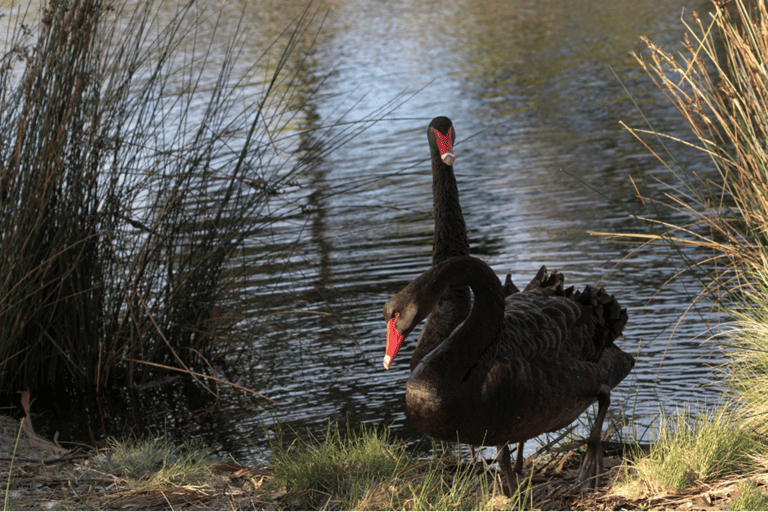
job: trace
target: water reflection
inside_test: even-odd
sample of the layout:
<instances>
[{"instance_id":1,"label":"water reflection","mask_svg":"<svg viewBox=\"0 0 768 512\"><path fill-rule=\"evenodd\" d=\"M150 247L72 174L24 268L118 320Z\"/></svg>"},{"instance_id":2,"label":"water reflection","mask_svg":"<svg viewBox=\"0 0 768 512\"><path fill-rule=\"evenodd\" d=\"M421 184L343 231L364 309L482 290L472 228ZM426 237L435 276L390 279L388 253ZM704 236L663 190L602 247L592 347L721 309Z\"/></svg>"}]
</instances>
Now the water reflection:
<instances>
[{"instance_id":1,"label":"water reflection","mask_svg":"<svg viewBox=\"0 0 768 512\"><path fill-rule=\"evenodd\" d=\"M418 116L423 121L392 121L384 130L359 136L352 149L332 155L331 184L357 178L361 170L357 156L366 158L365 172L384 177L371 188L353 192L353 199L331 200L337 260L335 274L351 289L357 276L378 275L385 285L360 294L360 302L378 304L429 265L431 196L428 163L415 166L402 155L427 156L422 128L434 114L451 115L459 132L457 173L474 255L482 253L500 274L509 272L522 281L541 263L563 270L573 284L601 281L626 302L632 314L624 342L628 351L639 351L639 366L618 394L642 422L657 415L659 400L675 403L680 395L695 400L718 395L699 386L710 374L706 365L716 360L711 349L698 346L706 341L706 315L693 315L677 326L678 317L699 290L695 280L681 280L656 293L660 284L680 269L676 257L662 250L618 263L632 251L586 235L586 231L642 231L628 213L642 213L627 176L656 169L656 164L618 124L619 119L631 125L642 122L617 78L622 79L637 101L659 119L658 128L674 132L682 128L670 108L653 91L628 52L639 47L638 37L644 33L662 44L674 45L680 36L679 19L683 6L678 2L644 2L639 16L634 7L584 3L452 4L461 12L444 25L426 22L443 4L407 5L416 23L424 22L421 35L401 25L398 15L405 3L383 6L370 2L351 2L339 7L341 19L350 19L351 12L377 23L352 26L332 20L330 30L339 29L329 46L339 70L328 84L371 108L397 86L426 89L391 117ZM402 404L390 397L401 396L407 369L401 368L383 378L376 374L366 396L374 407L394 408L396 426L408 432ZM348 308L346 318L370 318L370 323L360 336L370 336L369 359L379 360L382 332L376 307L372 313L360 308ZM372 262L359 260L360 249L381 244L390 250L368 253ZM594 193L578 179L597 187L605 196ZM379 192L379 202L370 201L370 191ZM681 154L682 161L695 163L693 156Z\"/></svg>"}]
</instances>

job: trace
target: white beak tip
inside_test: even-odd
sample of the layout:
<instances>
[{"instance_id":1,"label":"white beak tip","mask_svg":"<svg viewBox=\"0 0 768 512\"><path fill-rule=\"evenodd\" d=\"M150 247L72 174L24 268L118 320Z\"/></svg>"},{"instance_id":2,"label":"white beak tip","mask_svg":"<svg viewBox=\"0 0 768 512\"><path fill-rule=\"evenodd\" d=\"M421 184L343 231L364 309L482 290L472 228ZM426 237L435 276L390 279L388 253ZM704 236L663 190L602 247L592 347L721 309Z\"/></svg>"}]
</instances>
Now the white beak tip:
<instances>
[{"instance_id":1,"label":"white beak tip","mask_svg":"<svg viewBox=\"0 0 768 512\"><path fill-rule=\"evenodd\" d=\"M385 355L383 360L383 364L384 368L388 370L391 363L391 359L389 355Z\"/></svg>"}]
</instances>

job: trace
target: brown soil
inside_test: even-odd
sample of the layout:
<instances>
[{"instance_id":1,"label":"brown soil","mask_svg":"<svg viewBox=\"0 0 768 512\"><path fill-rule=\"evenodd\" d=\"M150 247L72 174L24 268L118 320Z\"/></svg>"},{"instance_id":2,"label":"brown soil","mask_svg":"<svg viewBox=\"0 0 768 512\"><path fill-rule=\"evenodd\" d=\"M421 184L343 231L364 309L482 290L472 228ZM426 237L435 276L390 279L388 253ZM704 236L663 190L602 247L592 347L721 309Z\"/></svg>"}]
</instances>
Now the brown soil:
<instances>
[{"instance_id":1,"label":"brown soil","mask_svg":"<svg viewBox=\"0 0 768 512\"><path fill-rule=\"evenodd\" d=\"M229 463L211 465L211 476L197 485L132 484L121 472L111 471L108 453L103 450L87 452L78 448L67 449L34 435L28 436L26 427L19 436L20 424L16 420L0 415L0 482L6 499L5 508L16 510L194 510L256 510L275 509L271 497L260 490L265 480L271 478L269 472Z\"/></svg>"}]
</instances>

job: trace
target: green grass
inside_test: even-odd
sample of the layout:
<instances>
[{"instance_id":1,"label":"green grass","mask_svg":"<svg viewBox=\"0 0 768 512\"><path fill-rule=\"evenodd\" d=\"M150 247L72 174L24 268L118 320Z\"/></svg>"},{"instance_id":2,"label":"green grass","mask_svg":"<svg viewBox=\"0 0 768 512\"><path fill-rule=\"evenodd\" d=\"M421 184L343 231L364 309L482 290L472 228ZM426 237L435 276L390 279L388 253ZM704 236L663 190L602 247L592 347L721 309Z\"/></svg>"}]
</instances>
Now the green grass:
<instances>
[{"instance_id":1,"label":"green grass","mask_svg":"<svg viewBox=\"0 0 768 512\"><path fill-rule=\"evenodd\" d=\"M446 445L433 445L434 457L422 460L410 453L402 441L391 438L388 429L364 426L344 437L337 426L329 426L324 439L305 441L298 438L286 447L278 436L272 438L272 466L276 482L286 488L285 501L304 509L335 508L345 510L484 510L492 500L501 500L507 508L523 509L529 507L530 488L523 483L516 494L508 501L475 465L458 462L455 454L446 450Z\"/></svg>"},{"instance_id":2,"label":"green grass","mask_svg":"<svg viewBox=\"0 0 768 512\"><path fill-rule=\"evenodd\" d=\"M729 339L723 345L730 362L729 366L725 369L725 376L738 397L740 406L744 412L745 420L756 433L764 437L768 435L765 418L768 414L768 402L765 398L765 391L768 387L768 347L765 342L768 331L768 298L768 291L763 289L763 284L768 282L761 278L755 286L762 290L758 293L751 293L743 301L742 306L731 308L731 314L737 326L729 333Z\"/></svg>"},{"instance_id":3,"label":"green grass","mask_svg":"<svg viewBox=\"0 0 768 512\"><path fill-rule=\"evenodd\" d=\"M108 441L107 452L114 470L122 472L133 487L155 487L174 484L178 485L193 484L201 482L212 477L210 466L212 461L210 449L187 441L184 445L175 445L164 439L156 439L135 436L119 441L113 438Z\"/></svg>"},{"instance_id":4,"label":"green grass","mask_svg":"<svg viewBox=\"0 0 768 512\"><path fill-rule=\"evenodd\" d=\"M5 491L4 504L3 510L8 510L9 500L11 493L11 486L13 467L22 431L24 419L23 417L19 424L18 432L16 438L13 451L9 465L8 473L9 473Z\"/></svg>"},{"instance_id":5,"label":"green grass","mask_svg":"<svg viewBox=\"0 0 768 512\"><path fill-rule=\"evenodd\" d=\"M401 444L388 444L387 434L386 430L363 427L359 434L348 440L342 439L339 429L328 427L324 441L309 443L298 440L285 450L274 444L275 453L273 463L276 481L298 489L310 489L324 493L347 494L355 498L366 492L366 485L361 486L359 482L368 482L390 477L396 474L407 459L405 455L405 447Z\"/></svg>"},{"instance_id":6,"label":"green grass","mask_svg":"<svg viewBox=\"0 0 768 512\"><path fill-rule=\"evenodd\" d=\"M701 407L692 411L679 411L673 415L662 415L648 455L640 455L627 465L625 483L640 485L657 492L671 489L681 491L695 486L751 471L754 467L754 456L766 452L766 446L749 425L734 415L726 403L711 408Z\"/></svg>"},{"instance_id":7,"label":"green grass","mask_svg":"<svg viewBox=\"0 0 768 512\"><path fill-rule=\"evenodd\" d=\"M739 496L732 500L729 507L730 510L741 511L768 510L768 493L756 490L757 486L754 482L743 482L738 486Z\"/></svg>"}]
</instances>

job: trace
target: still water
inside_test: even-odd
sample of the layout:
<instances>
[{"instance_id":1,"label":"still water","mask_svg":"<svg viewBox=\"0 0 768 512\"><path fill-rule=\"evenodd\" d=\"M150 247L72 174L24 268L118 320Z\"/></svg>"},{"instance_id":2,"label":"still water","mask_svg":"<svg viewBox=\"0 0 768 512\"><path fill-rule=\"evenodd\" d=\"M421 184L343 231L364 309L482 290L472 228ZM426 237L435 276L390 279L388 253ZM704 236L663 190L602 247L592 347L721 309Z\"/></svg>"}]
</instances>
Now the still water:
<instances>
[{"instance_id":1,"label":"still water","mask_svg":"<svg viewBox=\"0 0 768 512\"><path fill-rule=\"evenodd\" d=\"M301 185L303 213L275 226L268 240L254 240L254 247L292 239L297 245L286 264L245 284L253 294L254 342L231 353L222 376L269 397L273 406L226 386L217 405L179 389L157 391L140 406L151 430L198 438L246 463L262 458L268 430L276 419L285 427L322 435L328 422L388 424L396 435L414 440L423 436L408 422L403 396L411 347L406 345L390 371L382 369L385 329L381 311L386 299L430 266L432 226L431 176L425 127L435 115L450 116L457 131L455 167L472 253L488 262L502 278L509 272L517 284L526 283L542 263L565 274L567 284L599 283L620 299L631 319L619 344L638 358L634 372L613 393L612 414L632 418L642 436L664 407L717 401L721 391L711 385L719 352L708 339L708 307L695 308L679 321L701 288L694 279L683 277L659 289L683 265L665 248L632 252L637 247L608 241L588 232L643 232L646 228L630 214L645 214L629 176L667 178L664 169L619 123L644 126L635 102L658 131L686 135L676 110L660 94L628 52L643 50L642 35L673 51L685 33L681 16L708 9L705 0L504 0L411 1L343 0L315 6L317 36L305 62L308 79L320 91L298 110L306 127L379 119L326 157ZM241 13L254 38L253 59L298 15L280 2L226 0L225 8ZM682 164L706 165L694 155L679 153ZM276 292L261 282L279 283ZM156 413L149 403L163 404Z\"/></svg>"}]
</instances>

